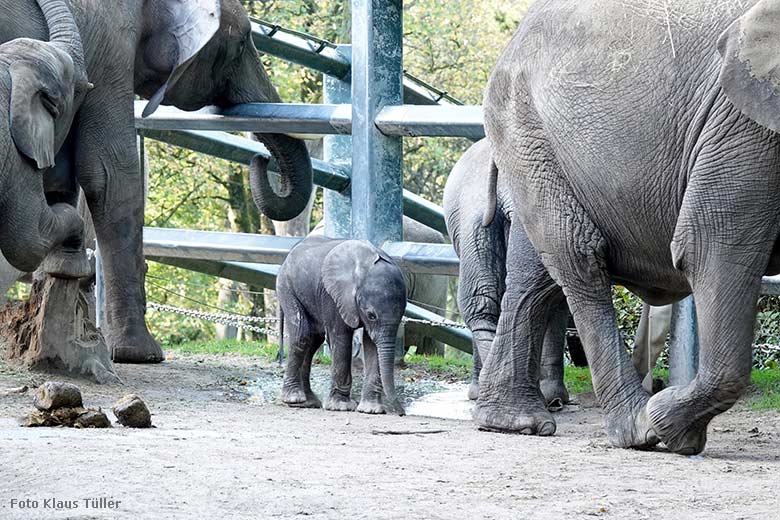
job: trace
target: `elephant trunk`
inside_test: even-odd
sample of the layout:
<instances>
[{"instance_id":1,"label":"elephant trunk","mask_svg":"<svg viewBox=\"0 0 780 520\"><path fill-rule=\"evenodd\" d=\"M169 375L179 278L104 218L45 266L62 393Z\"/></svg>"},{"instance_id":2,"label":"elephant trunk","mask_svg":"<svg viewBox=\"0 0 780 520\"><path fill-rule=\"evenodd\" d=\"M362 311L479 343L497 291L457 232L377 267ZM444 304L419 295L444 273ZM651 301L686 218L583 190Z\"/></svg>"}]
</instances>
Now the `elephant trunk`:
<instances>
[{"instance_id":1,"label":"elephant trunk","mask_svg":"<svg viewBox=\"0 0 780 520\"><path fill-rule=\"evenodd\" d=\"M37 0L48 27L49 33L49 41L55 45L59 46L72 57L75 69L77 90L81 88L88 88L89 83L87 79L83 47L79 31L74 19L72 13L64 0Z\"/></svg>"},{"instance_id":2,"label":"elephant trunk","mask_svg":"<svg viewBox=\"0 0 780 520\"><path fill-rule=\"evenodd\" d=\"M391 412L401 416L405 415L405 411L403 406L397 396L394 381L394 367L396 344L395 346L394 336L392 341L384 341L377 343L378 358L380 375L385 397L385 406L388 412Z\"/></svg>"},{"instance_id":3,"label":"elephant trunk","mask_svg":"<svg viewBox=\"0 0 780 520\"><path fill-rule=\"evenodd\" d=\"M59 203L49 207L42 201L36 219L33 210L28 208L13 212L16 218L13 226L5 226L0 235L0 249L8 261L17 269L24 272L32 272L38 268L53 248L60 246L67 252L71 252L73 261L54 269L43 269L52 274L68 277L79 277L84 275L85 267L81 258L83 254L83 240L84 224L76 208L65 203Z\"/></svg>"},{"instance_id":4,"label":"elephant trunk","mask_svg":"<svg viewBox=\"0 0 780 520\"><path fill-rule=\"evenodd\" d=\"M304 211L309 202L313 187L313 175L309 153L303 141L283 134L254 134L254 138L263 143L276 160L281 177L278 193L273 187L268 176L268 160L258 155L252 161L250 169L250 186L254 202L260 211L272 220L281 221L291 220Z\"/></svg>"}]
</instances>

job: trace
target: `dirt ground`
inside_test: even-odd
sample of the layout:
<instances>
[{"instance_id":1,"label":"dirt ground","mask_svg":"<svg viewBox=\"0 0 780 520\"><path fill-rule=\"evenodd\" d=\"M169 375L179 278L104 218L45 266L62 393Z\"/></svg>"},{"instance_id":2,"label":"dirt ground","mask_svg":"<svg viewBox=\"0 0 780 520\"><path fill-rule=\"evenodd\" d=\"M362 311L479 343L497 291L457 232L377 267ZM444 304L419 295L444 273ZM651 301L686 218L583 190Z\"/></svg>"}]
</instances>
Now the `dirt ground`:
<instances>
[{"instance_id":1,"label":"dirt ground","mask_svg":"<svg viewBox=\"0 0 780 520\"><path fill-rule=\"evenodd\" d=\"M662 451L640 452L609 447L597 407L570 406L558 414L558 434L551 439L478 432L471 422L420 417L367 416L362 414L290 409L261 398L250 397L245 390L258 380L281 380L279 368L248 358L169 355L169 361L157 366L117 366L125 386L105 387L79 382L87 405L109 409L114 400L130 390L141 395L152 409L155 429L78 430L55 428L20 428L15 419L32 406L31 393L0 397L0 519L79 518L173 519L178 518L317 518L424 519L481 518L495 519L604 517L609 518L780 518L780 414L734 410L714 420L704 455L687 458ZM0 363L0 390L27 384L39 384L51 377L21 373ZM104 497L119 502L118 508L86 508L84 499ZM56 511L46 499L78 501L78 509ZM391 430L417 431L446 430L435 434L394 435L376 434ZM19 509L23 500L37 501L37 508Z\"/></svg>"}]
</instances>

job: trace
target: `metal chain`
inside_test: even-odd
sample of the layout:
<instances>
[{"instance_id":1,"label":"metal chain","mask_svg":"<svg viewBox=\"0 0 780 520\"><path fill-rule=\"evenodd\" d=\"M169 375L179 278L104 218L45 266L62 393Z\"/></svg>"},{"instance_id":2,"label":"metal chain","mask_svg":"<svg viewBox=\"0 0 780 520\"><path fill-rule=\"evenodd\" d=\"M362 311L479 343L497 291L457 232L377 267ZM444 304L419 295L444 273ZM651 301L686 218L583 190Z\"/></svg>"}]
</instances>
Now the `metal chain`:
<instances>
[{"instance_id":1,"label":"metal chain","mask_svg":"<svg viewBox=\"0 0 780 520\"><path fill-rule=\"evenodd\" d=\"M416 323L429 325L435 327L447 327L461 329L468 329L468 325L456 323L448 320L439 320L435 321L418 319L405 317L401 319L405 323Z\"/></svg>"},{"instance_id":2,"label":"metal chain","mask_svg":"<svg viewBox=\"0 0 780 520\"><path fill-rule=\"evenodd\" d=\"M249 325L248 323L279 323L279 318L246 316L242 315L205 312L168 305L148 302L147 307L150 309L162 312L169 312L189 317L244 329L259 333L276 335L278 331ZM429 325L435 327L448 327L462 329L469 328L464 324L459 324L448 320L432 321L405 317L401 320L406 323L416 323Z\"/></svg>"},{"instance_id":3,"label":"metal chain","mask_svg":"<svg viewBox=\"0 0 780 520\"><path fill-rule=\"evenodd\" d=\"M207 321L251 331L257 333L269 335L278 335L276 330L249 325L248 322L279 322L278 318L267 318L204 312L167 305L150 302L146 305L151 309L163 312L168 312L202 320Z\"/></svg>"}]
</instances>

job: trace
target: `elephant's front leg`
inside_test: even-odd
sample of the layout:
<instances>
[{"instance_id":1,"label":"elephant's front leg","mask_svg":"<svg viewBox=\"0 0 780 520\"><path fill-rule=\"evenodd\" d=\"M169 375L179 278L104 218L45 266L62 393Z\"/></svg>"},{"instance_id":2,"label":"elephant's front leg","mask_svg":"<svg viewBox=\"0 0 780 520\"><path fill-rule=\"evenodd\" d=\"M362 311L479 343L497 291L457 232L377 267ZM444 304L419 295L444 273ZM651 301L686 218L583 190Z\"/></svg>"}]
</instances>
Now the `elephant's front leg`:
<instances>
[{"instance_id":1,"label":"elephant's front leg","mask_svg":"<svg viewBox=\"0 0 780 520\"><path fill-rule=\"evenodd\" d=\"M106 325L103 331L115 362L136 363L156 363L165 359L161 348L148 331L145 320L146 297L144 285L145 267L142 249L143 241L144 205L143 176L139 169L134 121L132 84L128 84L124 93L114 88L109 92L101 85L89 94L74 126L76 133L76 169L78 180L86 195L102 256L103 270L106 286ZM109 80L102 84L115 85Z\"/></svg>"},{"instance_id":2,"label":"elephant's front leg","mask_svg":"<svg viewBox=\"0 0 780 520\"><path fill-rule=\"evenodd\" d=\"M377 349L376 345L371 339L368 334L364 333L363 340L364 378L360 403L357 408L358 412L370 414L385 414L386 410L382 402L383 390L380 374Z\"/></svg>"},{"instance_id":3,"label":"elephant's front leg","mask_svg":"<svg viewBox=\"0 0 780 520\"><path fill-rule=\"evenodd\" d=\"M325 409L333 411L354 411L358 404L351 398L352 376L351 371L353 330L340 323L331 327L328 333L328 340L331 351L331 370L332 380L330 394L324 405Z\"/></svg>"}]
</instances>

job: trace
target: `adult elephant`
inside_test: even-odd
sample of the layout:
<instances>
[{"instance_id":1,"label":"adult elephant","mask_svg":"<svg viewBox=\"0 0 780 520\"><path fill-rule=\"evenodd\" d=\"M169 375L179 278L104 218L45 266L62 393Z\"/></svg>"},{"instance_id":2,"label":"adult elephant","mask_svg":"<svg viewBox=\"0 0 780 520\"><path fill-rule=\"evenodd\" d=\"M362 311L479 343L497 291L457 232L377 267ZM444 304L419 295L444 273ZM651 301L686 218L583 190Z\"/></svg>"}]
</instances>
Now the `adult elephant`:
<instances>
[{"instance_id":1,"label":"adult elephant","mask_svg":"<svg viewBox=\"0 0 780 520\"><path fill-rule=\"evenodd\" d=\"M139 173L134 124L134 95L149 99L147 115L162 103L191 111L211 104L223 107L246 102L276 102L280 100L262 66L251 37L249 20L238 0L124 0L120 2L96 2L92 0L69 0L84 46L87 73L95 87L84 100L57 163L64 166L46 177L50 202L65 201L75 203L78 191L74 179L85 191L101 248L106 285L107 340L116 362L159 362L164 358L160 347L148 332L145 322L144 262L142 253L143 179ZM259 133L256 137L267 146L276 159L282 173L280 196L271 189L265 173L265 161L256 158L252 168L252 189L262 210L273 219L281 220L295 216L307 205L312 184L310 159L302 141L282 135ZM46 25L33 0L0 0L0 43L22 36L47 39Z\"/></svg>"},{"instance_id":2,"label":"adult elephant","mask_svg":"<svg viewBox=\"0 0 780 520\"><path fill-rule=\"evenodd\" d=\"M506 262L507 246L514 212L510 193L502 178L494 190L489 190L488 182L493 164L489 140L484 139L472 145L458 161L447 179L443 202L448 232L460 261L458 292L458 307L474 338L474 371L468 393L469 399L477 399L479 392L478 383L483 361L488 358L501 312L501 300L505 292ZM564 372L563 360L568 314L566 301L560 301L550 315L546 326L540 372L541 391L549 407L558 408L570 400L563 380Z\"/></svg>"},{"instance_id":3,"label":"adult elephant","mask_svg":"<svg viewBox=\"0 0 780 520\"><path fill-rule=\"evenodd\" d=\"M662 441L672 451L689 455L703 451L709 420L731 407L749 383L753 329L762 275L780 273L780 11L780 0L743 1L669 0L657 6L638 0L583 0L576 2L536 1L494 69L485 95L486 130L500 174L509 183L518 217L537 253L533 263L515 261L528 244L513 230L510 237L507 291L492 353L483 370L476 419L482 427L546 435L555 432L555 424L538 395L538 347L547 314L566 295L591 364L594 387L605 412L608 437L619 447L647 447ZM696 300L701 346L698 376L686 387L671 387L649 398L621 342L610 294L611 281L623 284L652 305L667 304L693 292Z\"/></svg>"}]
</instances>

